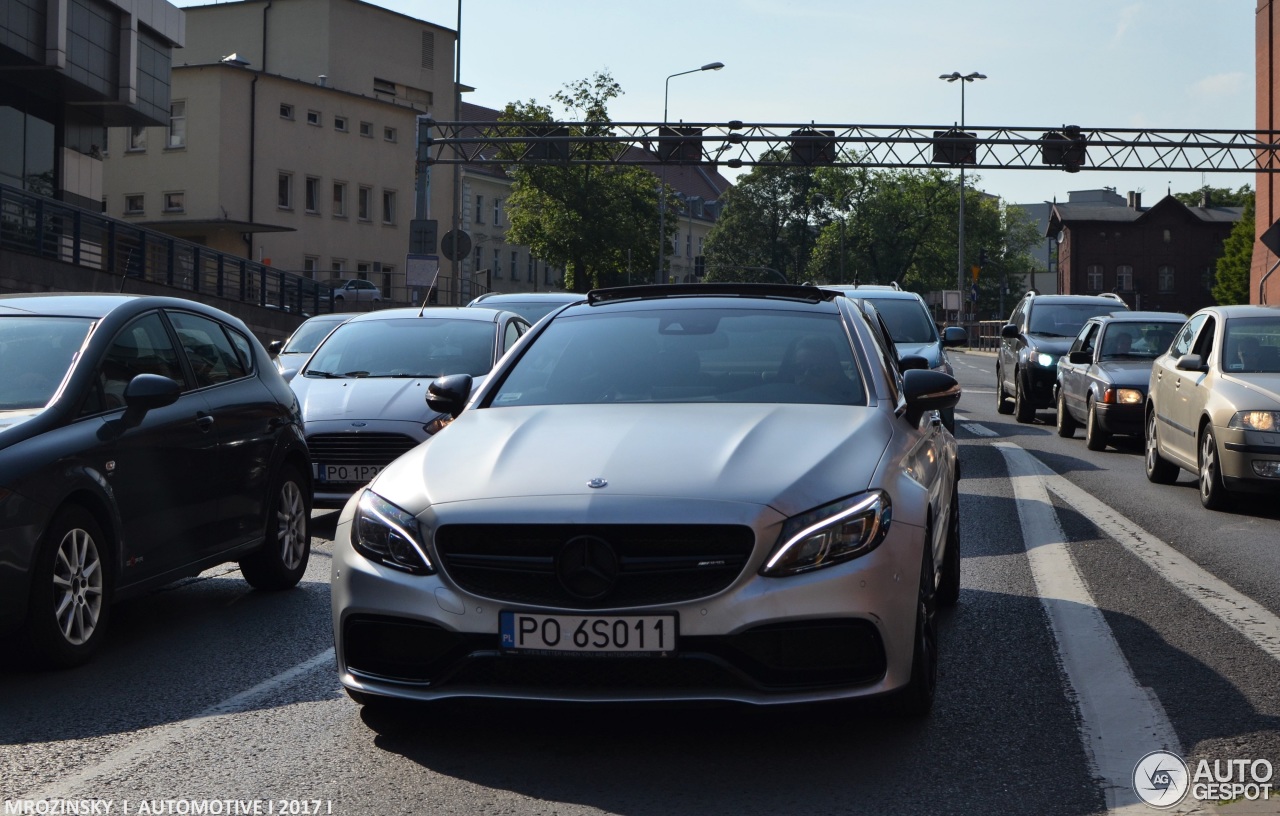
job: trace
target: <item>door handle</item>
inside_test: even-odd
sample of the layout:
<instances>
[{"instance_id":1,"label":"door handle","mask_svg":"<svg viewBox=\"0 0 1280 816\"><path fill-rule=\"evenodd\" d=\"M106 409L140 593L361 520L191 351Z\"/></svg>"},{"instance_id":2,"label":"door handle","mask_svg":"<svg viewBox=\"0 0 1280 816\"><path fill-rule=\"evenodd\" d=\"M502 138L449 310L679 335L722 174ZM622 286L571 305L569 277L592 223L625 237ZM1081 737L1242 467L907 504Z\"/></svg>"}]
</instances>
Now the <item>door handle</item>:
<instances>
[{"instance_id":1,"label":"door handle","mask_svg":"<svg viewBox=\"0 0 1280 816\"><path fill-rule=\"evenodd\" d=\"M201 431L206 433L211 430L214 424L214 417L203 412L197 415L196 424Z\"/></svg>"}]
</instances>

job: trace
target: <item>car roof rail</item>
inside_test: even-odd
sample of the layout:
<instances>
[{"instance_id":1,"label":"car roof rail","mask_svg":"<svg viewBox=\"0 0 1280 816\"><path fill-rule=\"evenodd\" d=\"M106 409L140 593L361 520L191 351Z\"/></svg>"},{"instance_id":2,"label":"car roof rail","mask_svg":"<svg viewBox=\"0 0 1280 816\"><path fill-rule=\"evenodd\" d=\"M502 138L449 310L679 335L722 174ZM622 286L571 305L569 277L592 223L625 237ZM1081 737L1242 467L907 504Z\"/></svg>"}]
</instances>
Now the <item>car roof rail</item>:
<instances>
[{"instance_id":1,"label":"car roof rail","mask_svg":"<svg viewBox=\"0 0 1280 816\"><path fill-rule=\"evenodd\" d=\"M1107 292L1099 294L1099 296L1119 301L1122 303L1126 303L1123 299L1119 294L1112 292ZM1127 309L1127 302L1126 307Z\"/></svg>"},{"instance_id":2,"label":"car roof rail","mask_svg":"<svg viewBox=\"0 0 1280 816\"><path fill-rule=\"evenodd\" d=\"M706 296L772 298L811 302L831 301L842 293L811 286L791 284L753 283L726 283L658 284L598 289L587 292L587 303L592 306L609 302L677 297Z\"/></svg>"}]
</instances>

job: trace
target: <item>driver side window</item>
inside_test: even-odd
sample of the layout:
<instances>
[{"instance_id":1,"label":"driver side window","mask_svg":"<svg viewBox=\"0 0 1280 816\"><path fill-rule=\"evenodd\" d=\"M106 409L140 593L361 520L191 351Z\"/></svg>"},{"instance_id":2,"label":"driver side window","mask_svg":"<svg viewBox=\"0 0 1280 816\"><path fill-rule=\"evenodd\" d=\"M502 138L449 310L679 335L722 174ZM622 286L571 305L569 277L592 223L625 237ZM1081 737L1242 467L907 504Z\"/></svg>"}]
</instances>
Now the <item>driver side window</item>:
<instances>
[{"instance_id":1,"label":"driver side window","mask_svg":"<svg viewBox=\"0 0 1280 816\"><path fill-rule=\"evenodd\" d=\"M1170 351L1172 357L1176 359L1190 353L1191 345L1200 327L1204 322L1207 316L1201 315L1189 320L1178 333Z\"/></svg>"},{"instance_id":2,"label":"driver side window","mask_svg":"<svg viewBox=\"0 0 1280 816\"><path fill-rule=\"evenodd\" d=\"M124 391L130 381L140 373L156 374L176 380L186 388L186 381L179 363L177 353L158 313L151 313L134 321L116 335L99 365L94 384L80 414L85 415L124 408Z\"/></svg>"}]
</instances>

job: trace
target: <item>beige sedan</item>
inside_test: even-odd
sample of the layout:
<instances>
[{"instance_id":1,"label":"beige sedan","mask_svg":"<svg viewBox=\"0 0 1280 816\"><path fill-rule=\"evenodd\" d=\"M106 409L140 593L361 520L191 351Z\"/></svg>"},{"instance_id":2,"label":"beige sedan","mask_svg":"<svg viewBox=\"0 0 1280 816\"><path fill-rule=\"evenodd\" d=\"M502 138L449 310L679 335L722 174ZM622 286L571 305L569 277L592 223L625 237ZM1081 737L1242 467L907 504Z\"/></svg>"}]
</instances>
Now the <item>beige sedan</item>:
<instances>
[{"instance_id":1,"label":"beige sedan","mask_svg":"<svg viewBox=\"0 0 1280 816\"><path fill-rule=\"evenodd\" d=\"M1239 305L1209 307L1196 312L1180 330L1168 351L1157 359L1152 368L1145 413L1146 471L1149 481L1166 484L1175 482L1181 468L1198 474L1202 505L1213 510L1228 507L1235 493L1280 493L1280 307Z\"/></svg>"}]
</instances>

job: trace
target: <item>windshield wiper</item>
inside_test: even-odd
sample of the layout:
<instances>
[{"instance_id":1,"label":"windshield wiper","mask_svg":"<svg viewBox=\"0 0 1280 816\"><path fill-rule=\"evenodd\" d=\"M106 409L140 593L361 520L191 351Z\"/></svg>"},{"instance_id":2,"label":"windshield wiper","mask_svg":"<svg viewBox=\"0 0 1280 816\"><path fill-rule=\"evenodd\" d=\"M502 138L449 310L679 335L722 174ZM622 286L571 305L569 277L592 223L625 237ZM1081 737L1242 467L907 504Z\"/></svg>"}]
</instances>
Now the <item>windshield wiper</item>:
<instances>
[{"instance_id":1,"label":"windshield wiper","mask_svg":"<svg viewBox=\"0 0 1280 816\"><path fill-rule=\"evenodd\" d=\"M344 375L337 374L332 372L322 371L312 369L308 369L303 375L307 377L314 377L334 379L335 378L345 378Z\"/></svg>"}]
</instances>

